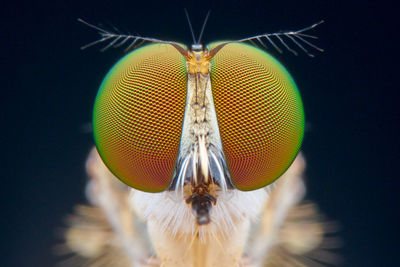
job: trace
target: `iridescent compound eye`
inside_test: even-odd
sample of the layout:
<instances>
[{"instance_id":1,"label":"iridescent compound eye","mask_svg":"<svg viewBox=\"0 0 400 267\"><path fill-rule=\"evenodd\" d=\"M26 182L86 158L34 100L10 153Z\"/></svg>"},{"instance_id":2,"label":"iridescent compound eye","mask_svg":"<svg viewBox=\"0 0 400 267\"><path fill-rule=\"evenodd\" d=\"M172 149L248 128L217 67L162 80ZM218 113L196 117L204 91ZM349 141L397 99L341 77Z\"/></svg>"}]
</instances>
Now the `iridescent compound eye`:
<instances>
[{"instance_id":1,"label":"iridescent compound eye","mask_svg":"<svg viewBox=\"0 0 400 267\"><path fill-rule=\"evenodd\" d=\"M172 45L162 44L153 44L133 51L122 59L113 67L104 80L97 95L94 110L94 133L96 145L103 160L108 167L118 178L131 187L148 192L159 192L165 190L171 182L178 152L184 115L187 79L184 57Z\"/></svg>"},{"instance_id":2,"label":"iridescent compound eye","mask_svg":"<svg viewBox=\"0 0 400 267\"><path fill-rule=\"evenodd\" d=\"M222 48L212 60L211 81L214 100L222 143L232 181L239 190L252 190L260 188L271 183L285 172L294 159L301 145L304 129L304 115L302 103L298 90L290 75L282 65L270 55L261 50L251 46L239 43L231 43ZM210 48L214 47L218 44L211 44Z\"/></svg>"},{"instance_id":3,"label":"iridescent compound eye","mask_svg":"<svg viewBox=\"0 0 400 267\"><path fill-rule=\"evenodd\" d=\"M118 178L131 187L148 192L160 192L168 188L173 178L180 147L184 117L191 114L185 110L188 81L185 58L179 49L167 44L154 44L136 50L121 59L111 70L103 81L96 99L94 110L94 133L96 145L103 160L108 167ZM242 190L255 190L271 183L285 172L294 159L300 147L304 130L304 114L301 99L295 83L284 67L270 55L254 47L239 43L229 43L216 53L211 62L211 87L222 146L231 180L236 188ZM219 43L213 43L210 48L216 47ZM202 77L208 77L205 73Z\"/></svg>"}]
</instances>

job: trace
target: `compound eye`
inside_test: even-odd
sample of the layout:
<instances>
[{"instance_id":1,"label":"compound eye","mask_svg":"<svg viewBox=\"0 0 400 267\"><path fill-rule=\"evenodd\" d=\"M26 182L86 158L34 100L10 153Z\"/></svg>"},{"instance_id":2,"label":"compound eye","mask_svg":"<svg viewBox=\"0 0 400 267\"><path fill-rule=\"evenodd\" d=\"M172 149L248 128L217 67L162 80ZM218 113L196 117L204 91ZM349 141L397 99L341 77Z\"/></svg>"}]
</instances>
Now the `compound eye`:
<instances>
[{"instance_id":1,"label":"compound eye","mask_svg":"<svg viewBox=\"0 0 400 267\"><path fill-rule=\"evenodd\" d=\"M185 106L187 76L184 57L171 45L161 44L153 44L135 50L120 60L109 72L101 85L95 102L93 119L95 143L104 162L114 175L131 187L148 192L159 192L165 190L171 182L178 153Z\"/></svg>"},{"instance_id":2,"label":"compound eye","mask_svg":"<svg viewBox=\"0 0 400 267\"><path fill-rule=\"evenodd\" d=\"M239 190L254 190L265 186L271 183L283 174L291 164L299 150L302 141L304 129L304 114L302 102L296 86L292 78L285 68L273 57L261 50L246 44L236 43L231 43L222 48L212 60L211 80L214 99L222 143L232 181ZM219 43L210 44L210 48L216 47Z\"/></svg>"}]
</instances>

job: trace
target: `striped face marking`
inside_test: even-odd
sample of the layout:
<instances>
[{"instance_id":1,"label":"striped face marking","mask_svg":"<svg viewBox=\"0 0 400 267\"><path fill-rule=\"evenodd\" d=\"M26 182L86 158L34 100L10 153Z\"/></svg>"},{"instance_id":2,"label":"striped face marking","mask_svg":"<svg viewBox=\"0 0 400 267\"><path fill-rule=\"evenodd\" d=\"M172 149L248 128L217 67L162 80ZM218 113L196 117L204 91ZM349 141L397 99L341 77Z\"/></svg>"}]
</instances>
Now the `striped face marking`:
<instances>
[{"instance_id":1,"label":"striped face marking","mask_svg":"<svg viewBox=\"0 0 400 267\"><path fill-rule=\"evenodd\" d=\"M118 62L107 75L101 86L96 99L94 110L94 133L96 145L103 160L110 170L124 183L139 190L150 192L160 192L169 188L177 188L176 184L192 183L196 186L202 183L230 184L240 190L253 190L266 186L281 176L291 164L299 150L302 141L304 129L304 113L301 99L295 83L285 68L273 57L260 49L241 43L215 43L210 45L210 50L194 52L168 44L153 44L133 51Z\"/></svg>"}]
</instances>

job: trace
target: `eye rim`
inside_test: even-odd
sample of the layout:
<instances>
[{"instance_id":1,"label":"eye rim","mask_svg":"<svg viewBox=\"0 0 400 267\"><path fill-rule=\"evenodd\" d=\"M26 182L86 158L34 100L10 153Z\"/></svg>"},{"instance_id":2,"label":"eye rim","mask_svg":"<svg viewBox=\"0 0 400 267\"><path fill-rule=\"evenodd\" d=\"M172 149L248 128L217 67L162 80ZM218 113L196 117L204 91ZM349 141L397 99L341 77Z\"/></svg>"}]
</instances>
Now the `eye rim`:
<instances>
[{"instance_id":1,"label":"eye rim","mask_svg":"<svg viewBox=\"0 0 400 267\"><path fill-rule=\"evenodd\" d=\"M112 160L108 160L109 156L105 155L104 145L100 144L99 132L96 133L96 126L95 126L97 118L96 117L100 116L98 110L99 110L98 105L99 97L105 87L107 82L110 82L110 76L115 75L115 71L119 68L121 63L128 59L135 54L139 53L145 49L160 47L162 49L161 47L166 47L180 57L183 73L184 74L178 74L185 78L183 89L184 93L183 101L181 101L180 105L185 106L187 79L186 67L184 58L177 49L169 44L151 43L134 50L120 58L110 69L105 76L102 81L97 92L92 111L93 131L93 135L95 146L99 154L101 159L106 166L109 171L120 181L128 186L145 192L154 193L162 192L168 190L173 182L173 176L175 172L175 168L177 163L177 158L179 154L180 134L179 134L177 139L178 141L176 145L177 149L173 157L173 162L170 174L168 179L168 183L164 183L164 186L160 189L155 190L147 188L135 186L131 181L133 179L125 178L119 174L117 168L111 166ZM181 125L183 124L184 112L184 107L181 115L182 119L178 124ZM182 44L176 43L176 44L185 49L186 49L186 46ZM171 88L174 90L180 86L178 86Z\"/></svg>"},{"instance_id":2,"label":"eye rim","mask_svg":"<svg viewBox=\"0 0 400 267\"><path fill-rule=\"evenodd\" d=\"M232 45L240 45L244 47L250 48L265 55L281 70L283 74L290 82L288 83L293 86L288 90L293 90L294 93L298 102L298 109L299 117L301 118L298 122L299 127L297 131L299 133L296 146L292 146L292 154L287 157L288 160L286 166L278 168L280 169L277 175L273 178L263 179L263 183L257 186L251 187L246 187L239 185L232 177L231 165L227 157L226 161L228 170L230 174L230 178L231 182L235 188L241 191L249 191L256 190L262 188L271 184L281 177L288 169L293 163L299 153L303 143L304 138L305 120L305 114L304 105L301 96L300 92L292 76L283 64L278 61L275 57L263 50L249 44L245 43L238 42L220 41L216 41L218 42L213 42L206 46L210 50L223 43L227 43L220 51L218 54L219 56L223 54L223 50L228 49ZM221 126L221 122L220 117L215 98L214 97L214 102L216 106L218 124L222 135L223 129ZM211 70L210 75L212 75L214 70L213 67L215 66L214 61L219 58L217 56L211 60ZM212 84L213 96L215 96L216 87ZM221 139L223 146L224 154L225 152L225 147L223 138L221 135Z\"/></svg>"}]
</instances>

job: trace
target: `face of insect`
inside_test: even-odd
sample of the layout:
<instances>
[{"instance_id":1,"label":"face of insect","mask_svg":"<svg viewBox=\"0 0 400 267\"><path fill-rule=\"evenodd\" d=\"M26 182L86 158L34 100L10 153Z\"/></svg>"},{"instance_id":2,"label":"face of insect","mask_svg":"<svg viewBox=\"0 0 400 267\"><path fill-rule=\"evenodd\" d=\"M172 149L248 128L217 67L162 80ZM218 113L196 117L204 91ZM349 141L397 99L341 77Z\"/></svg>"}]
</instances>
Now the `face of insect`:
<instances>
[{"instance_id":1,"label":"face of insect","mask_svg":"<svg viewBox=\"0 0 400 267\"><path fill-rule=\"evenodd\" d=\"M210 51L188 51L186 56L169 44L154 44L135 50L117 63L108 74L101 86L94 106L94 132L96 144L103 161L116 176L129 186L147 192L160 192L168 189L186 191L186 201L192 205L198 224L209 223L208 214L212 204L216 202L218 188L227 191L231 186L243 191L255 190L270 184L285 172L297 154L302 141L304 126L304 115L301 99L295 84L286 69L270 55L254 47L240 43L230 43L223 46L219 43L210 44Z\"/></svg>"}]
</instances>

